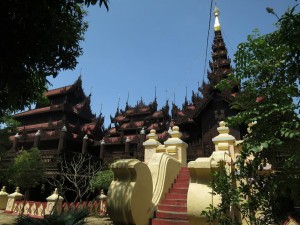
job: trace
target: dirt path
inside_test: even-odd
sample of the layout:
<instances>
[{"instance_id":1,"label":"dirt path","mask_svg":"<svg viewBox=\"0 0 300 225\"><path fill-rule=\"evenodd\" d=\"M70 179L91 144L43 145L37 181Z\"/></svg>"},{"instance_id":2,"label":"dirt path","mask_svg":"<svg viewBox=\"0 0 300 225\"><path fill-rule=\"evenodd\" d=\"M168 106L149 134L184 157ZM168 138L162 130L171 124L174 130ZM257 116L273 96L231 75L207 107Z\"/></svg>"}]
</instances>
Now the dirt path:
<instances>
[{"instance_id":1,"label":"dirt path","mask_svg":"<svg viewBox=\"0 0 300 225\"><path fill-rule=\"evenodd\" d=\"M16 217L9 214L4 213L3 210L0 210L0 225L9 225L13 224L14 220Z\"/></svg>"},{"instance_id":2,"label":"dirt path","mask_svg":"<svg viewBox=\"0 0 300 225\"><path fill-rule=\"evenodd\" d=\"M90 225L110 225L114 224L109 220L109 218L90 217L89 217L88 216L87 223L85 224ZM0 225L12 225L17 216L13 216L9 214L4 213L3 210L0 210Z\"/></svg>"}]
</instances>

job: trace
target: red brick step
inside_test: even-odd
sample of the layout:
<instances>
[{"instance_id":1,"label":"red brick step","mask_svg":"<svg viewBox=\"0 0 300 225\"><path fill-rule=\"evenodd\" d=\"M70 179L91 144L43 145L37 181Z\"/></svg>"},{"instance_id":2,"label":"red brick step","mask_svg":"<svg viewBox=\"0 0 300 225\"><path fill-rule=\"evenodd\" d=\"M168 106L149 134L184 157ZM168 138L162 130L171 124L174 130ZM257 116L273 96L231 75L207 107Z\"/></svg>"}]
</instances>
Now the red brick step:
<instances>
[{"instance_id":1,"label":"red brick step","mask_svg":"<svg viewBox=\"0 0 300 225\"><path fill-rule=\"evenodd\" d=\"M169 191L165 196L165 197L157 207L157 211L155 213L155 218L152 219L150 224L155 225L189 225L187 213L187 195L190 178L188 168L182 168L178 175L175 181Z\"/></svg>"},{"instance_id":2,"label":"red brick step","mask_svg":"<svg viewBox=\"0 0 300 225\"><path fill-rule=\"evenodd\" d=\"M152 225L189 225L189 222L185 220L177 220L171 219L173 220L166 219L162 219L156 218L152 220Z\"/></svg>"},{"instance_id":3,"label":"red brick step","mask_svg":"<svg viewBox=\"0 0 300 225\"><path fill-rule=\"evenodd\" d=\"M161 204L163 205L159 205L157 209L159 210L157 211L161 211L176 212L187 212L187 208L185 204L185 206L177 205L165 205Z\"/></svg>"},{"instance_id":4,"label":"red brick step","mask_svg":"<svg viewBox=\"0 0 300 225\"><path fill-rule=\"evenodd\" d=\"M188 219L187 214L186 212L173 212L161 211L157 211L156 213L156 217L158 218L173 219L177 219L186 220Z\"/></svg>"}]
</instances>

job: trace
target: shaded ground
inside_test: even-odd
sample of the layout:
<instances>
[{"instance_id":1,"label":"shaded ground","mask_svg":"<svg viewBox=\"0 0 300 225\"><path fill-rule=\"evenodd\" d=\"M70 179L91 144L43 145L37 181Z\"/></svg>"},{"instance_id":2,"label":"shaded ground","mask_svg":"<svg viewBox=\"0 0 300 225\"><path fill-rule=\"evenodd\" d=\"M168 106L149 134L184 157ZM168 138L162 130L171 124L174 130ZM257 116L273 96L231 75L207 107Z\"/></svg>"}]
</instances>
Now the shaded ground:
<instances>
[{"instance_id":1,"label":"shaded ground","mask_svg":"<svg viewBox=\"0 0 300 225\"><path fill-rule=\"evenodd\" d=\"M87 221L87 225L110 225L114 224L108 219L110 218L104 218L94 217L90 216L92 217L88 217ZM0 225L12 225L14 222L14 218L15 220L16 216L13 216L9 214L4 213L3 210L0 210Z\"/></svg>"}]
</instances>

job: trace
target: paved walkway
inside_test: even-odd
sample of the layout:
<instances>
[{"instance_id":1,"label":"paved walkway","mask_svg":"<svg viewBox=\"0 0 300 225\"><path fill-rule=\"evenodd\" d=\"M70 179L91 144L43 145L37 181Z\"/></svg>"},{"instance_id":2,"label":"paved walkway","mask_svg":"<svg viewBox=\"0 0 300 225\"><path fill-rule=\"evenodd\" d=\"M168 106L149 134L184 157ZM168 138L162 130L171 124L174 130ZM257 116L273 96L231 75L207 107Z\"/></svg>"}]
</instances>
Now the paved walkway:
<instances>
[{"instance_id":1,"label":"paved walkway","mask_svg":"<svg viewBox=\"0 0 300 225\"><path fill-rule=\"evenodd\" d=\"M110 225L114 224L109 220L110 219L106 217L104 218L94 217L90 216L92 217L88 217L86 225ZM9 214L3 212L3 210L0 210L0 225L11 225L16 221L14 221L17 217L18 216L13 216Z\"/></svg>"}]
</instances>

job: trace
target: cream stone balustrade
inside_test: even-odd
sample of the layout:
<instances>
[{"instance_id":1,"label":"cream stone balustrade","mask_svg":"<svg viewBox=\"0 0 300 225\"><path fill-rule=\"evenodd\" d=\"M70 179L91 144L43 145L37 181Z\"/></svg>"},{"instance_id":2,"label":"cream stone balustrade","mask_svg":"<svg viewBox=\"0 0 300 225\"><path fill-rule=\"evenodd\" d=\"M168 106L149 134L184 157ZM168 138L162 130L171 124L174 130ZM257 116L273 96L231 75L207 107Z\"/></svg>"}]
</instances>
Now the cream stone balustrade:
<instances>
[{"instance_id":1,"label":"cream stone balustrade","mask_svg":"<svg viewBox=\"0 0 300 225\"><path fill-rule=\"evenodd\" d=\"M47 203L45 211L45 215L49 215L55 212L59 214L61 213L62 207L62 203L64 199L63 197L59 196L58 190L56 187L55 190L52 195L47 198L46 197Z\"/></svg>"},{"instance_id":2,"label":"cream stone balustrade","mask_svg":"<svg viewBox=\"0 0 300 225\"><path fill-rule=\"evenodd\" d=\"M6 207L8 200L8 193L6 192L6 188L7 187L3 186L0 192L0 210L5 210L6 208Z\"/></svg>"},{"instance_id":3,"label":"cream stone balustrade","mask_svg":"<svg viewBox=\"0 0 300 225\"><path fill-rule=\"evenodd\" d=\"M155 212L156 207L158 204L169 190L169 189L176 178L181 168L181 163L177 160L166 153L155 153L152 157L148 164L148 167L151 173L152 181L153 185L152 204L151 213Z\"/></svg>"},{"instance_id":4,"label":"cream stone balustrade","mask_svg":"<svg viewBox=\"0 0 300 225\"><path fill-rule=\"evenodd\" d=\"M171 137L166 140L163 145L158 145L154 153L148 163L152 178L153 188L152 207L153 205L152 211L154 211L159 203L168 191L172 184L176 178L181 168L182 167L186 166L186 152L187 144L179 138L183 135L179 130L179 126L174 126L172 130L168 131Z\"/></svg>"},{"instance_id":5,"label":"cream stone balustrade","mask_svg":"<svg viewBox=\"0 0 300 225\"><path fill-rule=\"evenodd\" d=\"M6 205L5 203L6 208L5 212L14 215L25 215L36 218L44 218L44 216L55 212L60 213L64 212L65 213L71 210L76 210L87 209L90 213L97 214L101 216L107 215L106 208L106 197L102 189L97 201L89 201L73 203L66 203L62 204L63 198L58 195L57 189L55 189L54 193L46 199L49 202L41 202L27 201L23 200L23 195L19 193L19 188L17 188L15 193L8 195L10 198ZM1 203L1 194L6 195L5 188L3 187L0 193L0 205Z\"/></svg>"},{"instance_id":6,"label":"cream stone balustrade","mask_svg":"<svg viewBox=\"0 0 300 225\"><path fill-rule=\"evenodd\" d=\"M112 221L116 224L131 224L144 225L149 224L149 219L152 217L157 205L162 199L168 191L180 171L181 167L186 166L186 152L187 144L180 139L182 135L177 126L174 126L172 131L169 132L171 136L169 139L164 142L164 145L157 141L156 130L151 130L147 140L143 144L145 148L145 163L141 162L135 159L124 159L112 164L112 170L114 174L114 179L109 188L107 199L107 207L108 213Z\"/></svg>"},{"instance_id":7,"label":"cream stone balustrade","mask_svg":"<svg viewBox=\"0 0 300 225\"><path fill-rule=\"evenodd\" d=\"M22 200L24 196L24 194L23 196L20 192L20 190L18 186L13 194L8 195L8 201L6 207L5 212L12 213L15 206L16 201Z\"/></svg>"},{"instance_id":8,"label":"cream stone balustrade","mask_svg":"<svg viewBox=\"0 0 300 225\"><path fill-rule=\"evenodd\" d=\"M148 137L148 140L143 143L144 148L145 146L144 157L144 162L147 164L153 155L156 151L158 146L162 144L158 141L157 140L158 136L156 135L156 131L153 129L151 129L150 132L147 137Z\"/></svg>"},{"instance_id":9,"label":"cream stone balustrade","mask_svg":"<svg viewBox=\"0 0 300 225\"><path fill-rule=\"evenodd\" d=\"M182 167L185 167L187 164L187 156L186 151L188 144L183 141L180 138L182 137L182 133L179 131L179 127L178 126L174 126L171 132L168 133L172 136L164 142L164 146L166 147L166 153L167 153L176 159L180 162Z\"/></svg>"},{"instance_id":10,"label":"cream stone balustrade","mask_svg":"<svg viewBox=\"0 0 300 225\"><path fill-rule=\"evenodd\" d=\"M150 216L152 193L152 185L151 174L149 169L146 164L139 161L135 159L125 159L116 162L111 165L111 168L114 174L114 179L111 184L108 191L107 196L107 210L110 217L112 221L116 224L128 224L147 225L149 221Z\"/></svg>"},{"instance_id":11,"label":"cream stone balustrade","mask_svg":"<svg viewBox=\"0 0 300 225\"><path fill-rule=\"evenodd\" d=\"M187 144L183 141L180 139L183 133L179 132L179 128L178 126L174 126L172 130L168 130L171 137L167 139L164 143L164 145L157 141L157 137L156 132L154 129L151 130L149 135L148 136L148 140L145 142L143 144L145 148L145 163L148 163L154 153L166 153L174 158L180 162L181 162L182 166L186 166L187 160L186 156L186 152Z\"/></svg>"},{"instance_id":12,"label":"cream stone balustrade","mask_svg":"<svg viewBox=\"0 0 300 225\"><path fill-rule=\"evenodd\" d=\"M226 162L225 167L227 173L231 173L231 166L236 159L239 150L236 146L241 142L239 141L237 142L233 136L229 134L229 129L223 121L222 121L217 129L219 133L219 135L212 139L212 140L215 145L215 150L210 157L204 158L199 158L189 163L188 166L190 172L191 180L188 191L187 206L189 221L190 225L197 225L206 224L207 220L206 220L205 216L201 215L201 211L207 210L208 205L217 206L220 202L220 196L212 194L213 190L208 186L212 180L211 173L213 169L217 169L219 166L219 162L222 161ZM239 216L235 209L232 209L232 216Z\"/></svg>"},{"instance_id":13,"label":"cream stone balustrade","mask_svg":"<svg viewBox=\"0 0 300 225\"><path fill-rule=\"evenodd\" d=\"M102 188L99 196L100 203L99 208L99 214L102 215L106 215L107 211L107 202L106 204L107 197L104 193L104 191Z\"/></svg>"}]
</instances>

